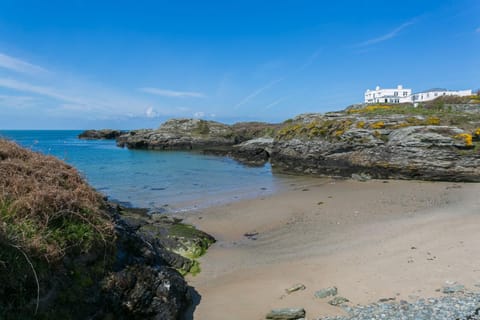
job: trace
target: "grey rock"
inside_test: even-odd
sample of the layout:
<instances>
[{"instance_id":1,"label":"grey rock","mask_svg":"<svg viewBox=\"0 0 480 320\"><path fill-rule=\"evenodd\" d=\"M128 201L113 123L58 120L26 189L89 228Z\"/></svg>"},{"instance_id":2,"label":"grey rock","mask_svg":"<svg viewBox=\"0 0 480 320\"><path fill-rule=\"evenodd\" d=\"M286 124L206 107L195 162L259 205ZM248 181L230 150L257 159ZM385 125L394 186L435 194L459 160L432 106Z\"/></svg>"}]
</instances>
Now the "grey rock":
<instances>
[{"instance_id":1,"label":"grey rock","mask_svg":"<svg viewBox=\"0 0 480 320\"><path fill-rule=\"evenodd\" d=\"M350 301L347 298L339 296L336 297L331 300L327 302L333 306L338 306Z\"/></svg>"},{"instance_id":2,"label":"grey rock","mask_svg":"<svg viewBox=\"0 0 480 320\"><path fill-rule=\"evenodd\" d=\"M456 284L449 286L445 286L442 288L442 292L446 294L451 294L459 292L464 292L465 288L465 286L460 284Z\"/></svg>"},{"instance_id":3,"label":"grey rock","mask_svg":"<svg viewBox=\"0 0 480 320\"><path fill-rule=\"evenodd\" d=\"M87 130L79 134L78 137L80 139L92 140L111 139L115 139L121 135L126 133L127 131L116 130L110 129L102 129L100 130Z\"/></svg>"},{"instance_id":4,"label":"grey rock","mask_svg":"<svg viewBox=\"0 0 480 320\"><path fill-rule=\"evenodd\" d=\"M305 285L304 285L300 283L296 284L286 289L285 288L285 292L289 294L297 291L304 290L306 289Z\"/></svg>"},{"instance_id":5,"label":"grey rock","mask_svg":"<svg viewBox=\"0 0 480 320\"><path fill-rule=\"evenodd\" d=\"M279 309L273 309L266 315L266 319L281 320L295 320L304 318L306 314L305 310L302 308L283 308Z\"/></svg>"},{"instance_id":6,"label":"grey rock","mask_svg":"<svg viewBox=\"0 0 480 320\"><path fill-rule=\"evenodd\" d=\"M471 133L459 127L435 125L416 125L429 122L423 117L414 117L405 115L367 116L339 112L332 115L309 114L296 117L293 122L279 131L273 143L270 161L274 172L312 175L351 176L363 181L362 173L376 179L405 179L480 182L480 154L476 152L458 134Z\"/></svg>"},{"instance_id":7,"label":"grey rock","mask_svg":"<svg viewBox=\"0 0 480 320\"><path fill-rule=\"evenodd\" d=\"M351 175L352 179L362 182L367 182L365 181L371 180L371 176L367 174L363 173L359 174L354 173Z\"/></svg>"},{"instance_id":8,"label":"grey rock","mask_svg":"<svg viewBox=\"0 0 480 320\"><path fill-rule=\"evenodd\" d=\"M314 295L317 298L321 298L319 299L325 298L331 296L336 296L338 292L338 289L335 287L329 287L327 288L326 288L316 291Z\"/></svg>"},{"instance_id":9,"label":"grey rock","mask_svg":"<svg viewBox=\"0 0 480 320\"><path fill-rule=\"evenodd\" d=\"M171 119L162 124L157 130L144 130L132 131L117 138L117 145L134 149L176 150L189 150L217 146L227 146L235 144L233 130L227 125L212 121L208 121L197 119Z\"/></svg>"}]
</instances>

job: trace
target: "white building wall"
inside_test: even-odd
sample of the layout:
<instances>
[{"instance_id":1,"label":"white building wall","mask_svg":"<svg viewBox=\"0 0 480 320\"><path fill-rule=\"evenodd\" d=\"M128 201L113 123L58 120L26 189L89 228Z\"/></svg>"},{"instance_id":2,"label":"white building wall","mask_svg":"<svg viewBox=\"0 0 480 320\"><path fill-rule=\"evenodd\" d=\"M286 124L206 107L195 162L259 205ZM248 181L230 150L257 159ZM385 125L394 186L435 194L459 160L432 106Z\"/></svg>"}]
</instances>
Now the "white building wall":
<instances>
[{"instance_id":1,"label":"white building wall","mask_svg":"<svg viewBox=\"0 0 480 320\"><path fill-rule=\"evenodd\" d=\"M451 90L434 90L432 91L428 91L417 93L415 93L412 97L412 102L416 102L414 103L429 101L437 98L441 96L468 96L472 95L472 90L459 90L455 91Z\"/></svg>"},{"instance_id":2,"label":"white building wall","mask_svg":"<svg viewBox=\"0 0 480 320\"><path fill-rule=\"evenodd\" d=\"M364 97L364 103L416 103L428 101L435 99L441 96L467 96L472 95L472 90L455 90L438 89L412 94L412 89L405 89L399 84L396 89L388 88L381 88L378 86L373 90L366 90Z\"/></svg>"},{"instance_id":3,"label":"white building wall","mask_svg":"<svg viewBox=\"0 0 480 320\"><path fill-rule=\"evenodd\" d=\"M391 89L393 88L386 88L382 89L378 85L375 90L367 90L364 95L364 103L396 103L411 102L411 89L404 89L402 85L398 85L397 88Z\"/></svg>"}]
</instances>

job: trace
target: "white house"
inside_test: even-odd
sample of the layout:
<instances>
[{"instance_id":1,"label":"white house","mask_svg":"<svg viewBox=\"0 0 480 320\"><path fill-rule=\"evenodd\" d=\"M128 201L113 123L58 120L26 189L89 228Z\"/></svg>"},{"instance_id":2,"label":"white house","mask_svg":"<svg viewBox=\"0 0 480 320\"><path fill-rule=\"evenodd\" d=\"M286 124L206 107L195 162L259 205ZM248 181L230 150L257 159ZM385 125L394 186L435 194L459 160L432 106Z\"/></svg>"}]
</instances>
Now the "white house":
<instances>
[{"instance_id":1,"label":"white house","mask_svg":"<svg viewBox=\"0 0 480 320\"><path fill-rule=\"evenodd\" d=\"M367 90L364 95L365 103L397 103L412 102L411 93L412 95L412 89L404 89L402 85L398 85L396 89L386 88L383 89L378 86L373 90Z\"/></svg>"},{"instance_id":2,"label":"white house","mask_svg":"<svg viewBox=\"0 0 480 320\"><path fill-rule=\"evenodd\" d=\"M428 101L435 99L441 96L468 96L472 95L472 90L450 90L439 88L435 88L425 91L416 93L412 95L412 102L416 103Z\"/></svg>"}]
</instances>

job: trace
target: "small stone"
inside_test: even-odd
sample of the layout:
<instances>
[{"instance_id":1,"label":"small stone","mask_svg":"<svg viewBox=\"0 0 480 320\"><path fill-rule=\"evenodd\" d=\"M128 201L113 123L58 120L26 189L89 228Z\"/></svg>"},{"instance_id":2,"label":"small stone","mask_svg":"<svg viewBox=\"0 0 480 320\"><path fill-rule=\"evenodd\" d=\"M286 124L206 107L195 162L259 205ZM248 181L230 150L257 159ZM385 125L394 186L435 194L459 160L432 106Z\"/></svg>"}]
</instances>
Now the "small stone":
<instances>
[{"instance_id":1,"label":"small stone","mask_svg":"<svg viewBox=\"0 0 480 320\"><path fill-rule=\"evenodd\" d=\"M306 313L304 309L302 308L283 308L279 309L273 309L266 315L266 319L281 320L295 320L304 318Z\"/></svg>"},{"instance_id":2,"label":"small stone","mask_svg":"<svg viewBox=\"0 0 480 320\"><path fill-rule=\"evenodd\" d=\"M328 301L329 304L333 306L338 306L350 301L348 299L340 296L338 296L332 299L333 300Z\"/></svg>"},{"instance_id":3,"label":"small stone","mask_svg":"<svg viewBox=\"0 0 480 320\"><path fill-rule=\"evenodd\" d=\"M352 179L362 182L367 182L365 181L371 180L371 176L367 174L363 173L359 174L352 173L354 174L351 175Z\"/></svg>"},{"instance_id":4,"label":"small stone","mask_svg":"<svg viewBox=\"0 0 480 320\"><path fill-rule=\"evenodd\" d=\"M450 286L445 286L442 288L442 292L445 294L451 294L459 292L464 292L465 288L464 285L458 284Z\"/></svg>"},{"instance_id":5,"label":"small stone","mask_svg":"<svg viewBox=\"0 0 480 320\"><path fill-rule=\"evenodd\" d=\"M300 283L294 285L289 288L285 289L286 293L290 294L291 293L302 290L304 290L306 289L305 285L304 285Z\"/></svg>"},{"instance_id":6,"label":"small stone","mask_svg":"<svg viewBox=\"0 0 480 320\"><path fill-rule=\"evenodd\" d=\"M378 300L378 302L382 302L380 303L391 301L393 301L397 299L394 297L390 297L388 298L382 298Z\"/></svg>"},{"instance_id":7,"label":"small stone","mask_svg":"<svg viewBox=\"0 0 480 320\"><path fill-rule=\"evenodd\" d=\"M321 289L315 292L314 296L317 298L321 298L319 299L325 298L329 296L336 296L338 292L338 291L336 287L329 287L327 288Z\"/></svg>"},{"instance_id":8,"label":"small stone","mask_svg":"<svg viewBox=\"0 0 480 320\"><path fill-rule=\"evenodd\" d=\"M248 232L244 234L245 237L252 240L257 240L257 237L259 233L257 232Z\"/></svg>"}]
</instances>

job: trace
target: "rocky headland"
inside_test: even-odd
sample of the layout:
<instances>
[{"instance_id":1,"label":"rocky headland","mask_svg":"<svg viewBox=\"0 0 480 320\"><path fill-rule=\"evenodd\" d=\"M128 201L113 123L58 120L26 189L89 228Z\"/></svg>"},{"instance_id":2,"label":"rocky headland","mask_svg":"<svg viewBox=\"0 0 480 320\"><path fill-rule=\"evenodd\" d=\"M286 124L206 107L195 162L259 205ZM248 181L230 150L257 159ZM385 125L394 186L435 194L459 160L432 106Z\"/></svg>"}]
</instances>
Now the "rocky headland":
<instances>
[{"instance_id":1,"label":"rocky headland","mask_svg":"<svg viewBox=\"0 0 480 320\"><path fill-rule=\"evenodd\" d=\"M134 130L122 135L117 138L117 146L135 149L170 150L196 150L223 155L233 151L232 146L237 145L245 141L273 134L280 125L254 122L246 123L238 123L234 125L228 125L213 121L209 121L197 119L171 119L162 124L158 129L150 129Z\"/></svg>"},{"instance_id":2,"label":"rocky headland","mask_svg":"<svg viewBox=\"0 0 480 320\"><path fill-rule=\"evenodd\" d=\"M353 174L370 178L381 178L456 181L480 181L480 105L476 99L453 103L440 99L424 106L400 105L355 105L338 112L303 114L279 124L253 123L240 123L232 125L196 119L170 119L155 130L135 130L117 137L117 145L122 147L161 150L195 150L210 154L229 156L247 165L262 165L270 161L275 172L294 174L340 176L349 177Z\"/></svg>"},{"instance_id":3,"label":"rocky headland","mask_svg":"<svg viewBox=\"0 0 480 320\"><path fill-rule=\"evenodd\" d=\"M215 240L210 236L176 219L138 209L128 209L108 202L85 182L74 168L55 158L26 150L11 142L0 139L0 283L0 319L179 319L190 304L192 290L184 280L183 275L200 271L197 260Z\"/></svg>"},{"instance_id":4,"label":"rocky headland","mask_svg":"<svg viewBox=\"0 0 480 320\"><path fill-rule=\"evenodd\" d=\"M121 130L106 129L102 129L100 130L88 130L84 131L78 135L78 139L95 140L104 139L108 140L112 140L117 138L121 135L127 133L127 131Z\"/></svg>"}]
</instances>

